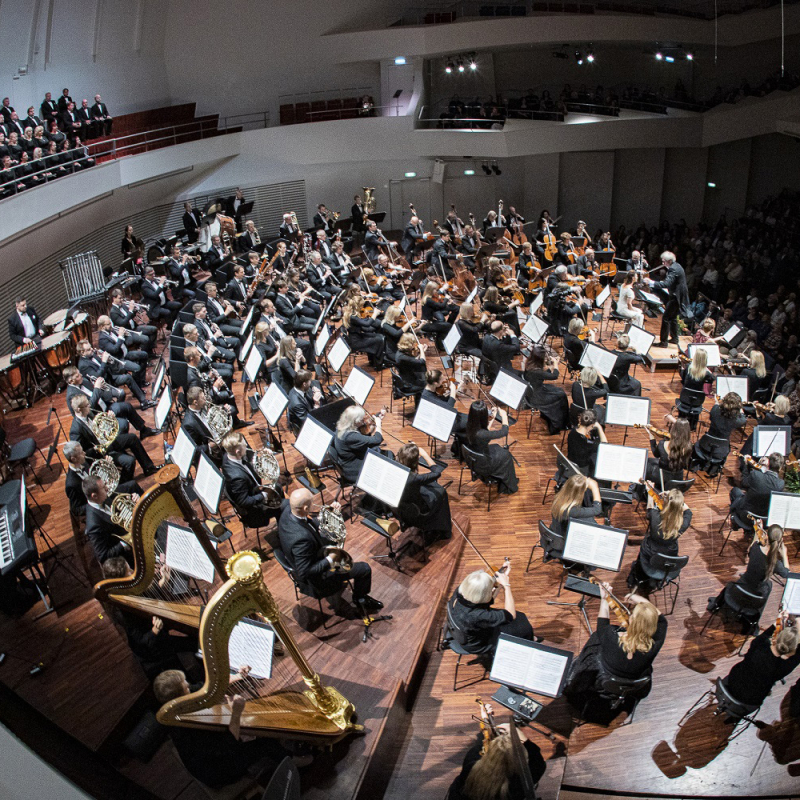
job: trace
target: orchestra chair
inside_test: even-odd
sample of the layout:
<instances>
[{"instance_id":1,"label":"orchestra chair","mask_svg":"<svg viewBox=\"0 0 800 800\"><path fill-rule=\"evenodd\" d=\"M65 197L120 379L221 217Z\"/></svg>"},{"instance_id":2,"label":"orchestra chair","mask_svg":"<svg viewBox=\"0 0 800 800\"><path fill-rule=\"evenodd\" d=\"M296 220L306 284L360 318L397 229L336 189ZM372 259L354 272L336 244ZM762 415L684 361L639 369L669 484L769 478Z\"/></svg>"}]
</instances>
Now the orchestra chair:
<instances>
[{"instance_id":1,"label":"orchestra chair","mask_svg":"<svg viewBox=\"0 0 800 800\"><path fill-rule=\"evenodd\" d=\"M601 343L604 339L614 338L616 332L619 327L624 328L627 323L631 321L630 318L618 314L614 307L612 306L609 313L605 318L605 329L606 337L603 336L603 327L601 323L600 336L598 343ZM609 324L611 328L609 333Z\"/></svg>"},{"instance_id":2,"label":"orchestra chair","mask_svg":"<svg viewBox=\"0 0 800 800\"><path fill-rule=\"evenodd\" d=\"M401 531L405 532L408 528L415 527L419 530L423 556L423 563L428 563L428 557L426 535L426 531L420 524L420 519L423 514L415 502L404 501L401 506L397 510L397 519L399 523Z\"/></svg>"},{"instance_id":3,"label":"orchestra chair","mask_svg":"<svg viewBox=\"0 0 800 800\"><path fill-rule=\"evenodd\" d=\"M295 576L293 568L290 566L285 553L278 545L273 548L273 555L278 563L286 572L293 584L297 603L299 602L301 594L311 598L317 601L320 615L322 618L322 623L323 629L327 630L334 626L327 623L328 617L323 610L321 601L328 598L340 596L345 588L348 587L352 590L352 583L348 580L343 582L341 586L333 592L327 593L316 590L312 586L300 583ZM338 616L334 611L334 616Z\"/></svg>"},{"instance_id":4,"label":"orchestra chair","mask_svg":"<svg viewBox=\"0 0 800 800\"><path fill-rule=\"evenodd\" d=\"M769 593L763 596L748 591L731 580L725 588L722 605L717 609L709 613L709 616L700 632L701 637L711 621L716 614L722 613L723 617L732 616L739 622L750 622L750 618L746 617L745 611L757 611L759 619L769 598Z\"/></svg>"},{"instance_id":5,"label":"orchestra chair","mask_svg":"<svg viewBox=\"0 0 800 800\"><path fill-rule=\"evenodd\" d=\"M527 398L527 392L525 397L524 395L520 408L520 412L523 412L527 410L531 412L530 413L527 428L527 433L526 438L530 439L534 416L539 409L536 405L529 402Z\"/></svg>"},{"instance_id":6,"label":"orchestra chair","mask_svg":"<svg viewBox=\"0 0 800 800\"><path fill-rule=\"evenodd\" d=\"M573 470L565 456L557 452L557 469L554 475L548 479L542 501L542 505L545 505L551 482L555 484L555 494L559 491ZM561 449L563 453L563 447Z\"/></svg>"},{"instance_id":7,"label":"orchestra chair","mask_svg":"<svg viewBox=\"0 0 800 800\"><path fill-rule=\"evenodd\" d=\"M396 371L394 367L390 368L392 379L392 390L390 396L390 412L392 411L393 401L399 399L402 403L402 411L401 413L402 427L406 426L406 403L410 400L415 400L417 390L408 390L400 375Z\"/></svg>"},{"instance_id":8,"label":"orchestra chair","mask_svg":"<svg viewBox=\"0 0 800 800\"><path fill-rule=\"evenodd\" d=\"M678 723L679 730L699 705L713 697L717 704L717 708L713 712L713 716L725 715L725 722L734 722L734 730L727 740L729 742L741 735L755 720L761 705L744 704L731 695L723 678L717 678L713 689L707 690L684 715ZM746 723L739 727L742 722Z\"/></svg>"},{"instance_id":9,"label":"orchestra chair","mask_svg":"<svg viewBox=\"0 0 800 800\"><path fill-rule=\"evenodd\" d=\"M339 487L333 499L334 503L341 497L349 508L350 520L354 521L358 515L355 510L353 502L353 497L357 489L355 482L351 482L345 477L341 463L333 448L329 447L326 456L333 468ZM344 497L344 493L347 488L351 489L345 501Z\"/></svg>"},{"instance_id":10,"label":"orchestra chair","mask_svg":"<svg viewBox=\"0 0 800 800\"><path fill-rule=\"evenodd\" d=\"M223 481L223 494L225 498L231 506L242 527L243 532L246 538L248 530L255 530L258 548L262 553L264 559L268 559L269 555L263 548L260 536L262 525L254 528L245 524L242 516L239 510L230 497L227 488ZM264 528L268 528L267 524Z\"/></svg>"},{"instance_id":11,"label":"orchestra chair","mask_svg":"<svg viewBox=\"0 0 800 800\"><path fill-rule=\"evenodd\" d=\"M652 583L656 591L664 590L665 608L667 603L667 587L674 586L675 592L672 598L672 607L666 616L671 615L674 611L680 588L680 576L683 569L689 561L689 556L669 556L659 553L655 553L649 562L643 559L639 559L639 566Z\"/></svg>"},{"instance_id":12,"label":"orchestra chair","mask_svg":"<svg viewBox=\"0 0 800 800\"><path fill-rule=\"evenodd\" d=\"M564 352L566 369L562 380L562 384L565 383L567 377L569 376L573 381L578 379L582 370L582 368L575 359L572 351L565 349Z\"/></svg>"},{"instance_id":13,"label":"orchestra chair","mask_svg":"<svg viewBox=\"0 0 800 800\"><path fill-rule=\"evenodd\" d=\"M469 469L471 477L471 481L479 480L485 484L488 489L487 506L487 513L491 508L491 494L492 486L499 487L499 479L489 474L488 473L488 466L485 456L473 450L464 443L461 446L461 455L463 459L460 473L458 493L460 496L465 466Z\"/></svg>"},{"instance_id":14,"label":"orchestra chair","mask_svg":"<svg viewBox=\"0 0 800 800\"><path fill-rule=\"evenodd\" d=\"M652 669L648 674L636 679L628 679L616 677L606 672L601 672L598 677L599 687L594 690L594 695L603 701L608 702L612 711L616 711L631 700L633 704L626 720L620 727L632 724L642 694L652 684ZM586 711L593 698L589 696L584 705L577 724L579 726L585 722Z\"/></svg>"},{"instance_id":15,"label":"orchestra chair","mask_svg":"<svg viewBox=\"0 0 800 800\"><path fill-rule=\"evenodd\" d=\"M697 450L697 444L695 444L693 451L693 458L705 465L699 468L699 465L690 463L688 471L693 472L698 475L701 468L707 474L712 468L718 468L716 486L713 493L718 492L726 461L730 453L730 449L722 459L707 459L702 453ZM709 434L705 434L711 439L721 442L726 441L720 438L712 436ZM707 478L713 483L713 477Z\"/></svg>"},{"instance_id":16,"label":"orchestra chair","mask_svg":"<svg viewBox=\"0 0 800 800\"><path fill-rule=\"evenodd\" d=\"M675 401L674 406L679 417L686 418L689 422L692 433L696 430L698 422L706 397L704 391L683 388L680 395Z\"/></svg>"},{"instance_id":17,"label":"orchestra chair","mask_svg":"<svg viewBox=\"0 0 800 800\"><path fill-rule=\"evenodd\" d=\"M473 654L466 650L458 640L458 629L452 619L448 602L446 606L446 618L441 631L438 649L443 651L448 649L457 654L453 685L454 692L485 680L489 672L485 659L479 654ZM470 661L466 662L467 666L480 665L482 671L480 677L468 681L459 687L458 682L458 674L464 656L476 656Z\"/></svg>"},{"instance_id":18,"label":"orchestra chair","mask_svg":"<svg viewBox=\"0 0 800 800\"><path fill-rule=\"evenodd\" d=\"M738 512L729 510L718 531L721 536L727 522L730 523L728 532L724 539L723 544L718 554L721 556L734 530L743 530L745 534L753 536L754 532L754 527L752 521L746 516L740 516ZM766 530L767 516L752 515L760 518Z\"/></svg>"},{"instance_id":19,"label":"orchestra chair","mask_svg":"<svg viewBox=\"0 0 800 800\"><path fill-rule=\"evenodd\" d=\"M541 548L543 552L542 563L547 563L552 560L561 559L565 542L565 537L555 533L541 518L538 523L539 535L539 542L535 544L532 548L526 568L526 574L529 570L534 558L534 554L537 547ZM566 567L562 561L562 566Z\"/></svg>"},{"instance_id":20,"label":"orchestra chair","mask_svg":"<svg viewBox=\"0 0 800 800\"><path fill-rule=\"evenodd\" d=\"M13 444L10 444L4 427L0 426L0 453L11 471L17 466L22 465L23 473L29 471L37 485L42 489L42 485L30 461L37 450L42 457L43 461L47 460L44 454L33 437L27 437Z\"/></svg>"}]
</instances>

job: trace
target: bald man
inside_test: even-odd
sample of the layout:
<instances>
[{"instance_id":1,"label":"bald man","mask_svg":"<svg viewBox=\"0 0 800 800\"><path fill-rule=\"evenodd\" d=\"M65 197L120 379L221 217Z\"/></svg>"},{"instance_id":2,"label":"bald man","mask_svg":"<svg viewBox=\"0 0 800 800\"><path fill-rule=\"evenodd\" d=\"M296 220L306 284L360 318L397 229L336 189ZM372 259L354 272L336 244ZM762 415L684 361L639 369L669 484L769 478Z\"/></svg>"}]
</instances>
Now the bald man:
<instances>
[{"instance_id":1,"label":"bald man","mask_svg":"<svg viewBox=\"0 0 800 800\"><path fill-rule=\"evenodd\" d=\"M377 610L383 607L383 603L369 596L371 586L371 567L366 562L355 562L349 571L344 572L335 570L332 556L326 556L324 550L330 543L320 535L318 520L311 517L311 509L314 496L309 490L302 488L294 491L282 505L278 528L280 544L301 590L306 593L304 587L309 587L317 593L327 596L334 594L341 589L346 581L352 581L354 603L360 613ZM339 503L333 503L334 510L340 511Z\"/></svg>"}]
</instances>

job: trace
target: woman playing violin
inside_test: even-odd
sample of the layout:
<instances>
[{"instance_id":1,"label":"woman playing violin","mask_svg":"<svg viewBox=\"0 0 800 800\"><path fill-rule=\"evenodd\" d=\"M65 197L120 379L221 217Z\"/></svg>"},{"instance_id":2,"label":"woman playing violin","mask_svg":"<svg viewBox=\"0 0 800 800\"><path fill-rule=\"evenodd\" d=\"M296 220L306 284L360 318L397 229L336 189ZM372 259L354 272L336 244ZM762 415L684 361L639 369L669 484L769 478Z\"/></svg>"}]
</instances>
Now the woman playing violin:
<instances>
[{"instance_id":1,"label":"woman playing violin","mask_svg":"<svg viewBox=\"0 0 800 800\"><path fill-rule=\"evenodd\" d=\"M418 399L425 387L425 375L427 370L425 345L421 345L413 333L404 333L398 342L396 360L398 373L402 382L403 391L410 393L415 393L415 399Z\"/></svg>"},{"instance_id":2,"label":"woman playing violin","mask_svg":"<svg viewBox=\"0 0 800 800\"><path fill-rule=\"evenodd\" d=\"M386 310L380 330L386 342L385 358L392 363L396 363L397 346L403 334L408 333L418 320L406 317L398 306L393 305Z\"/></svg>"},{"instance_id":3,"label":"woman playing violin","mask_svg":"<svg viewBox=\"0 0 800 800\"><path fill-rule=\"evenodd\" d=\"M441 340L449 331L459 307L452 303L442 290L439 283L430 279L423 290L421 315L425 324L420 328L426 335L431 334L436 338L437 347L443 348Z\"/></svg>"},{"instance_id":4,"label":"woman playing violin","mask_svg":"<svg viewBox=\"0 0 800 800\"><path fill-rule=\"evenodd\" d=\"M343 315L343 326L346 332L348 343L352 350L366 353L371 367L378 369L384 369L384 352L386 345L384 337L380 333L380 323L377 319L379 312L378 308L373 309L371 315L365 317L361 316L365 304L363 297L354 297L346 306Z\"/></svg>"},{"instance_id":5,"label":"woman playing violin","mask_svg":"<svg viewBox=\"0 0 800 800\"><path fill-rule=\"evenodd\" d=\"M519 323L516 310L520 303L519 299L514 299L508 298L508 302L504 302L505 298L501 296L500 291L497 285L490 285L485 291L482 298L483 311L504 323L514 330L515 334L519 337L520 333Z\"/></svg>"}]
</instances>

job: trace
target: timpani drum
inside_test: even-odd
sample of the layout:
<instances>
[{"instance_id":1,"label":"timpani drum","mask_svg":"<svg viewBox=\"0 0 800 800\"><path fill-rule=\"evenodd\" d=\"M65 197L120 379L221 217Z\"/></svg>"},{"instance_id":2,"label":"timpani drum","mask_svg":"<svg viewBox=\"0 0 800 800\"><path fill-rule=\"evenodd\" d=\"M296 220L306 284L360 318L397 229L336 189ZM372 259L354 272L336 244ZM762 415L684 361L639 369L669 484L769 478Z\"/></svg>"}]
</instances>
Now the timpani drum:
<instances>
[{"instance_id":1,"label":"timpani drum","mask_svg":"<svg viewBox=\"0 0 800 800\"><path fill-rule=\"evenodd\" d=\"M91 341L92 331L91 319L88 313L82 311L75 315L72 323L65 328L65 332L70 330L75 346L79 342L84 339Z\"/></svg>"},{"instance_id":2,"label":"timpani drum","mask_svg":"<svg viewBox=\"0 0 800 800\"><path fill-rule=\"evenodd\" d=\"M70 364L73 359L74 349L74 345L72 339L72 331L63 331L63 332L52 334L42 339L41 346L41 353L47 365L54 370L59 371Z\"/></svg>"},{"instance_id":3,"label":"timpani drum","mask_svg":"<svg viewBox=\"0 0 800 800\"><path fill-rule=\"evenodd\" d=\"M68 311L68 309L60 309L49 314L43 321L43 326L46 333L60 332L64 329L64 325Z\"/></svg>"},{"instance_id":4,"label":"timpani drum","mask_svg":"<svg viewBox=\"0 0 800 800\"><path fill-rule=\"evenodd\" d=\"M22 372L19 363L12 362L11 354L0 356L0 391L9 398L14 397L18 394L18 391L23 382Z\"/></svg>"}]
</instances>

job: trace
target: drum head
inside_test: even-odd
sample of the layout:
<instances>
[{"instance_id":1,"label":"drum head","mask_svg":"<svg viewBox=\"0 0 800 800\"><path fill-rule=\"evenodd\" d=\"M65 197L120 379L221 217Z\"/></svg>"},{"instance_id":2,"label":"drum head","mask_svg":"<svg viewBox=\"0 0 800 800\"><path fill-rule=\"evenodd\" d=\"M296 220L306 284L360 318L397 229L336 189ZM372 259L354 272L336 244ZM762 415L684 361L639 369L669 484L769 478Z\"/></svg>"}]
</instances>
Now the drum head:
<instances>
[{"instance_id":1,"label":"drum head","mask_svg":"<svg viewBox=\"0 0 800 800\"><path fill-rule=\"evenodd\" d=\"M43 320L43 324L48 327L55 327L55 326L63 323L66 318L69 309L61 309L51 313Z\"/></svg>"}]
</instances>

